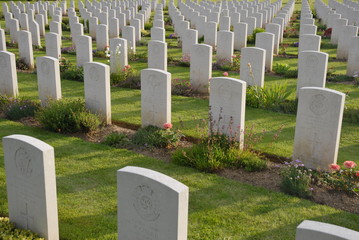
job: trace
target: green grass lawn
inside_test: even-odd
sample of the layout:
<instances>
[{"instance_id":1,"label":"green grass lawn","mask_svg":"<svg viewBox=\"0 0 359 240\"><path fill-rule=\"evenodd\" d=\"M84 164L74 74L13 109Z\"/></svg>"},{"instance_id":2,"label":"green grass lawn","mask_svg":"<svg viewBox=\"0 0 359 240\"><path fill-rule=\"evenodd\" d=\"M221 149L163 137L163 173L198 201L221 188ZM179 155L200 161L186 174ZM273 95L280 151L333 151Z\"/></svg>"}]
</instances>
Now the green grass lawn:
<instances>
[{"instance_id":1,"label":"green grass lawn","mask_svg":"<svg viewBox=\"0 0 359 240\"><path fill-rule=\"evenodd\" d=\"M117 239L117 219L116 170L126 166L138 166L152 169L168 175L189 186L190 191L189 214L189 240L248 239L268 239L273 240L294 239L296 226L303 220L308 219L330 223L358 230L359 215L349 213L283 194L252 186L211 174L202 173L193 169L179 166L143 156L124 149L114 149L104 145L85 142L79 139L24 126L18 123L0 119L0 137L15 134L23 134L35 137L53 146L55 150L60 235L62 240L102 239ZM7 215L6 187L3 161L0 161L0 215ZM0 159L3 159L3 149L0 143Z\"/></svg>"}]
</instances>

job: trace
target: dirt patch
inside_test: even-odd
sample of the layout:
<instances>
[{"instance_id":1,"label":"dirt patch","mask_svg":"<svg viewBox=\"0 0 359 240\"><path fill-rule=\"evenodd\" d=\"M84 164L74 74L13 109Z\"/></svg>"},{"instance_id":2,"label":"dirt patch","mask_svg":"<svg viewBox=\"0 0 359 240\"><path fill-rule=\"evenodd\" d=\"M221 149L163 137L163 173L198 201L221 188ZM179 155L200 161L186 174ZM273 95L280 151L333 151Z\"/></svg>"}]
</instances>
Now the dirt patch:
<instances>
[{"instance_id":1,"label":"dirt patch","mask_svg":"<svg viewBox=\"0 0 359 240\"><path fill-rule=\"evenodd\" d=\"M262 187L274 191L280 192L281 174L280 176L283 159L280 157L271 155L265 156L269 159L268 166L266 170L258 172L247 172L242 169L226 169L219 172L218 175L255 186ZM310 200L319 204L327 205L335 208L357 214L359 214L359 196L353 195L349 195L342 191L337 191L324 186L314 186L313 195ZM113 133L123 133L130 137L135 133L134 129L138 129L139 125L134 125L118 122L114 122L114 124L103 127L94 132L87 134L82 133L68 134L66 135L77 137L89 142L97 143L101 143L108 134ZM130 145L125 149L150 157L156 158L166 162L171 162L171 156L175 149L150 149L134 145ZM34 118L25 118L18 121L25 125L33 127L42 127ZM198 139L186 138L178 144L178 148L183 148L192 146L194 142L198 142Z\"/></svg>"}]
</instances>

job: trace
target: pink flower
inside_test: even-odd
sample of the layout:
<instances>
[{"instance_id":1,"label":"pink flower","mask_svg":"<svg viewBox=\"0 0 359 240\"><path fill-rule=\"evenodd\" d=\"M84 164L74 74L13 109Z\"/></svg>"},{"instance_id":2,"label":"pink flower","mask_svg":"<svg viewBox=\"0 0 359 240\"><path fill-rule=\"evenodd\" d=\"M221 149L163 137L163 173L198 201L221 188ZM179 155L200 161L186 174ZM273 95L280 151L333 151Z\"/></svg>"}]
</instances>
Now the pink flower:
<instances>
[{"instance_id":1,"label":"pink flower","mask_svg":"<svg viewBox=\"0 0 359 240\"><path fill-rule=\"evenodd\" d=\"M163 125L164 129L170 129L174 126L170 123L166 123Z\"/></svg>"},{"instance_id":2,"label":"pink flower","mask_svg":"<svg viewBox=\"0 0 359 240\"><path fill-rule=\"evenodd\" d=\"M352 161L345 161L344 164L345 167L348 168L354 168L358 165L354 162Z\"/></svg>"},{"instance_id":3,"label":"pink flower","mask_svg":"<svg viewBox=\"0 0 359 240\"><path fill-rule=\"evenodd\" d=\"M330 164L329 167L329 169L334 170L340 170L340 166L336 164Z\"/></svg>"},{"instance_id":4,"label":"pink flower","mask_svg":"<svg viewBox=\"0 0 359 240\"><path fill-rule=\"evenodd\" d=\"M357 171L355 175L358 177L359 177L359 171Z\"/></svg>"},{"instance_id":5,"label":"pink flower","mask_svg":"<svg viewBox=\"0 0 359 240\"><path fill-rule=\"evenodd\" d=\"M228 76L229 75L228 72L224 72L223 75L224 76Z\"/></svg>"}]
</instances>

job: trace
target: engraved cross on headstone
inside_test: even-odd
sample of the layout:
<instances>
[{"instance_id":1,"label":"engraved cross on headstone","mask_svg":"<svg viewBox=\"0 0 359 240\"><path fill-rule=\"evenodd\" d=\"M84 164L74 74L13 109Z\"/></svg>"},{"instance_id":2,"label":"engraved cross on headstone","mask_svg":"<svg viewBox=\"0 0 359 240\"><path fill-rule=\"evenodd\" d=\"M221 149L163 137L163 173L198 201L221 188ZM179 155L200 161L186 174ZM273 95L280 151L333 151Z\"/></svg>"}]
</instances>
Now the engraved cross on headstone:
<instances>
[{"instance_id":1,"label":"engraved cross on headstone","mask_svg":"<svg viewBox=\"0 0 359 240\"><path fill-rule=\"evenodd\" d=\"M30 228L29 227L29 221L30 219L33 223L34 219L34 218L29 215L28 210L28 205L29 204L25 203L25 212L20 212L20 213L22 216L26 221L26 229Z\"/></svg>"}]
</instances>

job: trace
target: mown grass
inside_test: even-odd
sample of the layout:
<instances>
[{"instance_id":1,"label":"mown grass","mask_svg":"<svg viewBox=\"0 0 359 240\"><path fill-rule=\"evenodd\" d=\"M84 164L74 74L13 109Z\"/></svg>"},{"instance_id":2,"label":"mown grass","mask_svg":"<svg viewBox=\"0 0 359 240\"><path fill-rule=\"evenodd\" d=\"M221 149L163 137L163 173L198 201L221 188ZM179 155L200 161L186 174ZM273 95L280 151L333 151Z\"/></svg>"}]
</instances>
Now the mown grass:
<instances>
[{"instance_id":1,"label":"mown grass","mask_svg":"<svg viewBox=\"0 0 359 240\"><path fill-rule=\"evenodd\" d=\"M168 175L189 186L190 192L189 215L189 240L246 239L269 239L278 240L294 238L296 226L303 220L308 219L326 222L358 230L359 215L352 214L308 201L234 181L212 174L201 173L193 169L179 166L143 156L124 149L115 149L99 144L88 143L76 138L48 132L41 129L27 127L15 122L0 119L0 137L15 134L23 134L32 136L42 140L53 146L55 150L60 236L62 240L83 239L117 239L116 180L116 170L126 166L138 166L152 169ZM0 161L0 215L7 215L6 187L3 161ZM0 159L4 158L2 144L0 144Z\"/></svg>"}]
</instances>

